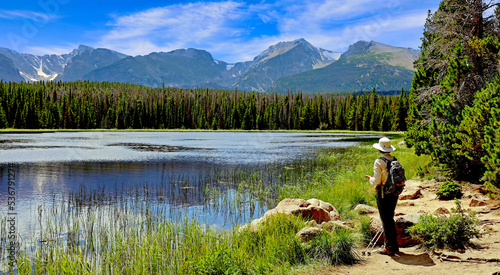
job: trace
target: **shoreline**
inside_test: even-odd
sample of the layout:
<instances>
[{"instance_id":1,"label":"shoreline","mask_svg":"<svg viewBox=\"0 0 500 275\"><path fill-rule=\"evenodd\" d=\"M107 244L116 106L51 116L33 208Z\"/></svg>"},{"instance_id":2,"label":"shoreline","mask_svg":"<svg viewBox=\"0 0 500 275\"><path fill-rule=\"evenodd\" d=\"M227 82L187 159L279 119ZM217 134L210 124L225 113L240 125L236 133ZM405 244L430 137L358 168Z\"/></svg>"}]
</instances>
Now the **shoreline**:
<instances>
[{"instance_id":1,"label":"shoreline","mask_svg":"<svg viewBox=\"0 0 500 275\"><path fill-rule=\"evenodd\" d=\"M16 129L8 128L6 129L0 129L0 134L7 133L45 133L68 132L220 132L224 132L267 133L328 133L351 134L369 134L399 136L404 136L404 132L398 132L364 131L336 130L251 130L229 129L222 130L200 129L115 129L46 129Z\"/></svg>"}]
</instances>

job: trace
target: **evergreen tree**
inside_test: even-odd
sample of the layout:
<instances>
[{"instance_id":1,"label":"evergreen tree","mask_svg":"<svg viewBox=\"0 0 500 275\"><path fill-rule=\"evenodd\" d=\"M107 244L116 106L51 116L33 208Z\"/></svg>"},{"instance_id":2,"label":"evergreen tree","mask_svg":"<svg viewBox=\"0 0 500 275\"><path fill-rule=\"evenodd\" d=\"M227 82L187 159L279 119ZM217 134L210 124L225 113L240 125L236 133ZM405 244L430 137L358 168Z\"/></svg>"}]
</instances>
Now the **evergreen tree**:
<instances>
[{"instance_id":1,"label":"evergreen tree","mask_svg":"<svg viewBox=\"0 0 500 275\"><path fill-rule=\"evenodd\" d=\"M485 86L486 82L496 74L498 69L498 51L488 46L488 42L499 34L494 24L495 17L483 18L483 12L491 7L492 3L485 4L480 0L443 0L435 13L428 16L426 23L422 40L421 54L415 65L417 69L410 92L412 102L410 108L408 121L410 129L407 134L408 145L415 147L417 154L427 154L432 156L434 160L444 165L451 175L458 179L478 180L478 171L485 170L477 162L470 159L462 151L467 149L462 148L458 135L463 117L462 112L467 106L472 106L475 93Z\"/></svg>"},{"instance_id":2,"label":"evergreen tree","mask_svg":"<svg viewBox=\"0 0 500 275\"><path fill-rule=\"evenodd\" d=\"M9 127L7 119L7 117L3 108L1 104L1 101L0 104L0 128L7 128Z\"/></svg>"}]
</instances>

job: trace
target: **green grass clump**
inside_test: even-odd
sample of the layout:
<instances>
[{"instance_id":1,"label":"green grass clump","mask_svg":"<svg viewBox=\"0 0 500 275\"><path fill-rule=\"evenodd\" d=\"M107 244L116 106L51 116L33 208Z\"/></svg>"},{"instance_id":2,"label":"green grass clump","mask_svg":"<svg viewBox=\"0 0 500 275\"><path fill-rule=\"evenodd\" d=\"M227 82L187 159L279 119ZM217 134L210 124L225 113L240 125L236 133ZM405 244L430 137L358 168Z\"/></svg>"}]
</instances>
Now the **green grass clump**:
<instances>
[{"instance_id":1,"label":"green grass clump","mask_svg":"<svg viewBox=\"0 0 500 275\"><path fill-rule=\"evenodd\" d=\"M448 181L443 183L442 183L436 192L437 196L438 195L439 199L448 200L462 197L461 185L457 182Z\"/></svg>"},{"instance_id":2,"label":"green grass clump","mask_svg":"<svg viewBox=\"0 0 500 275\"><path fill-rule=\"evenodd\" d=\"M358 232L360 233L362 241L364 244L368 244L372 238L373 236L370 226L371 222L371 218L368 216L361 216L357 219L359 220L359 225Z\"/></svg>"},{"instance_id":3,"label":"green grass clump","mask_svg":"<svg viewBox=\"0 0 500 275\"><path fill-rule=\"evenodd\" d=\"M356 241L353 232L343 229L332 232L325 232L325 231L314 239L307 245L308 249L306 249L309 256L315 259L324 261L330 265L339 265L343 264L352 265L361 259L355 250L355 245Z\"/></svg>"},{"instance_id":4,"label":"green grass clump","mask_svg":"<svg viewBox=\"0 0 500 275\"><path fill-rule=\"evenodd\" d=\"M453 209L451 216L439 216L431 214L422 215L418 223L407 229L413 238L420 241L423 247L429 250L449 248L450 249L463 249L472 246L471 238L479 238L482 236L476 227L479 222L474 213L465 214L462 209L459 200L456 201L457 207Z\"/></svg>"}]
</instances>

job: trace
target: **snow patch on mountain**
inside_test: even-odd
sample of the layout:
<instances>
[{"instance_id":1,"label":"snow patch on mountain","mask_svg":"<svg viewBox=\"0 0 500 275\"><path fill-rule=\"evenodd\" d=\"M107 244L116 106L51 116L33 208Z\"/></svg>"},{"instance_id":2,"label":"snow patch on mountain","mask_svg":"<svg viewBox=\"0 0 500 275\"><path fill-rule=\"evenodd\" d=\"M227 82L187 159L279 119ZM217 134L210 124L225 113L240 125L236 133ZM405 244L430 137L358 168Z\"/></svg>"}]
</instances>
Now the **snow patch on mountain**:
<instances>
[{"instance_id":1,"label":"snow patch on mountain","mask_svg":"<svg viewBox=\"0 0 500 275\"><path fill-rule=\"evenodd\" d=\"M37 73L37 74L41 80L50 80L50 81L55 79L58 75L58 73L55 73L50 75L46 74L43 70L43 61L44 60L40 59L40 65L37 69L36 67L35 69Z\"/></svg>"}]
</instances>

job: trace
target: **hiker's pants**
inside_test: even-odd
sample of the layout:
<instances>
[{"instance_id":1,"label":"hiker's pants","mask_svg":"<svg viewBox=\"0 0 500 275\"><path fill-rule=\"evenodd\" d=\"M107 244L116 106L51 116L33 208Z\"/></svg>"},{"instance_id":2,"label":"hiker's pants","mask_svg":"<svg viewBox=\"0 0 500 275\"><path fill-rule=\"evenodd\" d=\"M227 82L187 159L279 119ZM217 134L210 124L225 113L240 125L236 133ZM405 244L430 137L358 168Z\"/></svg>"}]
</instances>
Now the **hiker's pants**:
<instances>
[{"instance_id":1,"label":"hiker's pants","mask_svg":"<svg viewBox=\"0 0 500 275\"><path fill-rule=\"evenodd\" d=\"M395 252L399 252L399 247L397 241L397 233L395 224L394 219L395 210L398 198L398 196L384 195L383 199L379 193L376 194L376 199L379 212L383 224L384 232L384 240L386 245L386 249Z\"/></svg>"}]
</instances>

